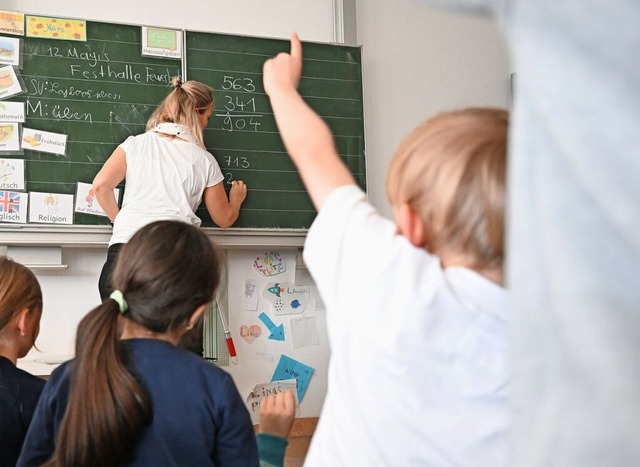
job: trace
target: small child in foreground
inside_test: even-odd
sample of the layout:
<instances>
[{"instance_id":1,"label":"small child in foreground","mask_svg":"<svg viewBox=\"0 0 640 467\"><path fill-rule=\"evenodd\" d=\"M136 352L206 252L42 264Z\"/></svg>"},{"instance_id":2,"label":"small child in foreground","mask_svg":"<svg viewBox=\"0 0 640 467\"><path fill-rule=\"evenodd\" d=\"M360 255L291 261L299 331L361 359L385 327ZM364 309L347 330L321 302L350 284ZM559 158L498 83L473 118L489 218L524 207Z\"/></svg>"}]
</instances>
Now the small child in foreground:
<instances>
[{"instance_id":1,"label":"small child in foreground","mask_svg":"<svg viewBox=\"0 0 640 467\"><path fill-rule=\"evenodd\" d=\"M319 212L308 234L303 254L327 307L327 323L332 355L329 366L327 395L305 466L397 465L506 466L509 421L507 403L507 296L503 284L505 183L508 113L500 109L468 109L439 114L414 130L401 144L393 158L387 176L387 190L395 218L395 223L377 213L340 159L328 126L303 100L297 91L302 68L302 46L294 33L289 54L282 53L264 64L264 88L269 96L283 141Z\"/></svg>"}]
</instances>

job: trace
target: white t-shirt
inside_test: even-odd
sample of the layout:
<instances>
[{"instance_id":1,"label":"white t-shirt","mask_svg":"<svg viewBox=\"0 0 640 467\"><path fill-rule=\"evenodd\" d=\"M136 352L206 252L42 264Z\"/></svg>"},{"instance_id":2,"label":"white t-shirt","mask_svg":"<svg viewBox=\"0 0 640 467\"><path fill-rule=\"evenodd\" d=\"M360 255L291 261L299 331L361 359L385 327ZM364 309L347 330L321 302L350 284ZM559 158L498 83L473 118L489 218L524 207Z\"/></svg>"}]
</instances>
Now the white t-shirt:
<instances>
[{"instance_id":1,"label":"white t-shirt","mask_svg":"<svg viewBox=\"0 0 640 467\"><path fill-rule=\"evenodd\" d=\"M357 186L346 186L336 190L330 195L308 233L304 256L327 308L327 324L331 350L327 396L304 466L474 466L507 466L507 432L509 425L507 402L507 297L504 289L466 268L442 268L438 258L412 246L405 237L397 235L394 223L378 215Z\"/></svg>"},{"instance_id":2,"label":"white t-shirt","mask_svg":"<svg viewBox=\"0 0 640 467\"><path fill-rule=\"evenodd\" d=\"M640 59L640 0L591 1L575 0L440 0L441 5L475 8L483 7L500 18L512 54L515 77L513 115L511 120L509 161L507 281L512 301L512 366L510 390L513 428L512 465L519 467L587 467L640 465L640 110Z\"/></svg>"},{"instance_id":3,"label":"white t-shirt","mask_svg":"<svg viewBox=\"0 0 640 467\"><path fill-rule=\"evenodd\" d=\"M125 243L143 226L158 220L177 220L199 226L202 221L194 214L200 204L205 189L223 181L224 177L217 162L212 155L195 143L162 137L152 131L135 136L131 136L119 146L126 152L126 183L122 207L115 219L112 238L108 244Z\"/></svg>"}]
</instances>

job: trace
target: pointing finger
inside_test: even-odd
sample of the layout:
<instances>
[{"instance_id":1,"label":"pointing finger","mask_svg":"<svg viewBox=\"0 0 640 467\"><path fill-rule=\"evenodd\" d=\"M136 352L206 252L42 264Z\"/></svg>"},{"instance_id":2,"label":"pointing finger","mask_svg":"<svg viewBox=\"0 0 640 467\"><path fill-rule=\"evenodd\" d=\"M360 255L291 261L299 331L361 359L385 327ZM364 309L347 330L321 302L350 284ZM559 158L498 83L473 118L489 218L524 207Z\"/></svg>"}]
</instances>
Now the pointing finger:
<instances>
[{"instance_id":1,"label":"pointing finger","mask_svg":"<svg viewBox=\"0 0 640 467\"><path fill-rule=\"evenodd\" d=\"M290 53L292 57L298 60L302 60L302 48L298 35L294 32L291 36L291 49Z\"/></svg>"}]
</instances>

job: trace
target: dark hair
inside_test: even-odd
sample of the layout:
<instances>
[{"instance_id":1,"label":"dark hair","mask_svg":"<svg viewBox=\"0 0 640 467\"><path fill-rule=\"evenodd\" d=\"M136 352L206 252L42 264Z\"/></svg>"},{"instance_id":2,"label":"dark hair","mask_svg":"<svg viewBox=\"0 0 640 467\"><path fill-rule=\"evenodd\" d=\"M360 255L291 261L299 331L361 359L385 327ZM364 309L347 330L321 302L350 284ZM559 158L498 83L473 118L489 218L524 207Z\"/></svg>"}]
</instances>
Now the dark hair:
<instances>
[{"instance_id":1,"label":"dark hair","mask_svg":"<svg viewBox=\"0 0 640 467\"><path fill-rule=\"evenodd\" d=\"M48 464L70 466L98 466L117 465L125 461L132 452L142 430L151 421L151 406L147 393L128 368L126 356L119 346L118 323L120 309L116 301L109 299L88 314L79 324L76 339L76 357L71 368L69 401L57 438L56 449ZM154 332L163 333L177 326L186 324L197 308L211 301L220 281L220 266L217 254L211 242L202 231L192 225L175 221L158 221L141 228L120 251L112 277L113 289L121 291L129 307L123 316Z\"/></svg>"},{"instance_id":2,"label":"dark hair","mask_svg":"<svg viewBox=\"0 0 640 467\"><path fill-rule=\"evenodd\" d=\"M41 288L33 272L23 265L16 262L9 258L4 256L0 256L0 331L21 311L26 308L30 310L30 313L41 313L42 309L42 295Z\"/></svg>"}]
</instances>

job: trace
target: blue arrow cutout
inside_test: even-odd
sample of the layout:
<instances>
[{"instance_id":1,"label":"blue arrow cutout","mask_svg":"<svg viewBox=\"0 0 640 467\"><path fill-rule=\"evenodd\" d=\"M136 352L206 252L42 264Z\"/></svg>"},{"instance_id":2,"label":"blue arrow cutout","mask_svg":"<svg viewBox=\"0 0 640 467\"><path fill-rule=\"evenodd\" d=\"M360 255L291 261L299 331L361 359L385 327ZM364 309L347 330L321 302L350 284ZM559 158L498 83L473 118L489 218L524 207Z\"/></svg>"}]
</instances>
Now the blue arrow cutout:
<instances>
[{"instance_id":1,"label":"blue arrow cutout","mask_svg":"<svg viewBox=\"0 0 640 467\"><path fill-rule=\"evenodd\" d=\"M270 332L269 339L283 341L285 340L284 329L283 324L276 326L274 322L266 315L263 311L258 317L266 326Z\"/></svg>"}]
</instances>

